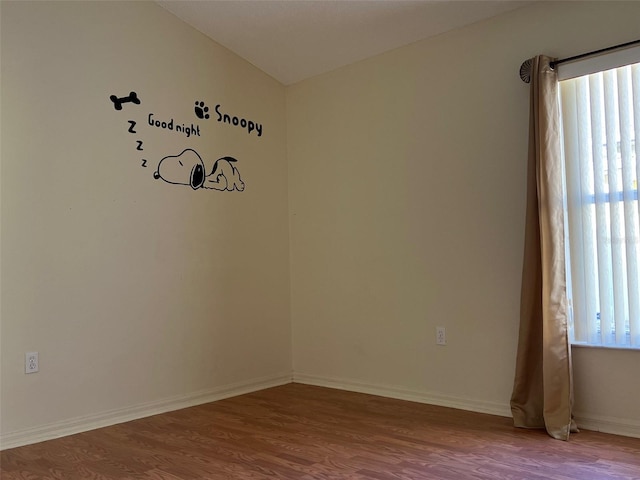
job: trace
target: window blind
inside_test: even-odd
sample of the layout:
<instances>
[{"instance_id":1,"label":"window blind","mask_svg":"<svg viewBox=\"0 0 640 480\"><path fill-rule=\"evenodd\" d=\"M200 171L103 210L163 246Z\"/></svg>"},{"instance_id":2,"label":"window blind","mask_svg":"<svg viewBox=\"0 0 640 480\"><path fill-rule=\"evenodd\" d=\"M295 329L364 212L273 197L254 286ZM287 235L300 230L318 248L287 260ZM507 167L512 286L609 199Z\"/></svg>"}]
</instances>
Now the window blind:
<instances>
[{"instance_id":1,"label":"window blind","mask_svg":"<svg viewBox=\"0 0 640 480\"><path fill-rule=\"evenodd\" d=\"M571 323L574 343L640 348L640 243L638 197L638 180L640 173L640 63L561 81L560 88L564 145L567 221L568 292L572 309Z\"/></svg>"}]
</instances>

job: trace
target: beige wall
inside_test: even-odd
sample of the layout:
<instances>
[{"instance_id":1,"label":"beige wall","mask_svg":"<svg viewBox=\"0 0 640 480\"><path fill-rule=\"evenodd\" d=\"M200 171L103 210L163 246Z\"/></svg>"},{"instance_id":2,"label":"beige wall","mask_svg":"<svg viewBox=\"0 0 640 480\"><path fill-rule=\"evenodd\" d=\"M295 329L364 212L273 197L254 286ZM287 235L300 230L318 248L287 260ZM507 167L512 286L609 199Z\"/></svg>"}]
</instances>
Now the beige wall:
<instances>
[{"instance_id":1,"label":"beige wall","mask_svg":"<svg viewBox=\"0 0 640 480\"><path fill-rule=\"evenodd\" d=\"M527 147L528 88L517 76L523 60L540 53L564 57L638 38L639 2L544 2L381 55L295 85L287 90L287 116L291 233L293 346L295 379L508 415L517 337L525 205L525 167ZM640 352L585 350L576 353L576 408L583 424L610 429L635 424L636 436L640 431L640 384L633 380ZM446 326L447 347L435 346L435 326Z\"/></svg>"},{"instance_id":2,"label":"beige wall","mask_svg":"<svg viewBox=\"0 0 640 480\"><path fill-rule=\"evenodd\" d=\"M60 427L68 422L87 425L175 406L267 384L291 381L291 362L285 111L284 87L151 2L2 2L2 370L1 425L4 441ZM222 192L174 185L152 178L161 157L176 154L193 147L207 163L223 156L235 156L246 191ZM225 111L263 124L262 136L216 121L215 104ZM161 119L201 126L199 138L148 125L149 112ZM116 111L109 95L125 96L134 89L143 103ZM24 375L24 352L39 351L40 373ZM194 109L197 100L210 106L210 119L198 119ZM129 119L137 120L136 134L128 133ZM143 151L136 151L137 139L143 140Z\"/></svg>"}]
</instances>

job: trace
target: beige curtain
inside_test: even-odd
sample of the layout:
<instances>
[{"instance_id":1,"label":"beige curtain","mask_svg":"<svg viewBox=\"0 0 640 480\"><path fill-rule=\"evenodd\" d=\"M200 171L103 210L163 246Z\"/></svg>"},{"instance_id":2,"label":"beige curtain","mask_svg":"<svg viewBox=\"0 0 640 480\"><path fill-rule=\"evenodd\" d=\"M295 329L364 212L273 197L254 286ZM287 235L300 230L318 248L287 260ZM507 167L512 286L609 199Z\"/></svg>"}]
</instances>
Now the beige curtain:
<instances>
[{"instance_id":1,"label":"beige curtain","mask_svg":"<svg viewBox=\"0 0 640 480\"><path fill-rule=\"evenodd\" d=\"M515 427L544 428L554 438L568 440L570 431L576 431L572 418L572 383L571 354L568 336L565 268L564 223L560 127L557 74L550 66L550 57L538 56L531 60L530 113L525 240L521 301L519 338L515 379L511 402L511 406Z\"/></svg>"}]
</instances>

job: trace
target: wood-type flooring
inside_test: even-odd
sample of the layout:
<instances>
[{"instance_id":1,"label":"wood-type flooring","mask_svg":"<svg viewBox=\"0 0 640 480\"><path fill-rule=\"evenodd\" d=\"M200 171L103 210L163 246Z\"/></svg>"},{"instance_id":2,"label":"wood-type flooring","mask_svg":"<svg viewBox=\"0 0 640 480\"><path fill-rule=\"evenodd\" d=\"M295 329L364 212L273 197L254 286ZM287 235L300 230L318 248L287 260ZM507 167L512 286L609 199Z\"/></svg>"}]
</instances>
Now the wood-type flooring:
<instances>
[{"instance_id":1,"label":"wood-type flooring","mask_svg":"<svg viewBox=\"0 0 640 480\"><path fill-rule=\"evenodd\" d=\"M206 479L371 479L375 480L420 479L447 480L485 479L568 480L640 479L640 439L584 431L572 435L569 442L553 440L542 431L513 428L511 419L295 383L41 443L0 452L0 476L2 480L69 479L166 480Z\"/></svg>"}]
</instances>

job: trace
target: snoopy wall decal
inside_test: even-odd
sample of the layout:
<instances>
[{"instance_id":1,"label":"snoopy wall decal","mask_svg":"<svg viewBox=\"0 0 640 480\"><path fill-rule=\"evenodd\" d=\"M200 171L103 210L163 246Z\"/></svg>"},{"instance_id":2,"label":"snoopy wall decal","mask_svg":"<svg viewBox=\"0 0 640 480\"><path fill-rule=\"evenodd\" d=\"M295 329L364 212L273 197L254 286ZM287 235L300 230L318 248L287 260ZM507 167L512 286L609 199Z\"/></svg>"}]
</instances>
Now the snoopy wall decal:
<instances>
[{"instance_id":1,"label":"snoopy wall decal","mask_svg":"<svg viewBox=\"0 0 640 480\"><path fill-rule=\"evenodd\" d=\"M245 185L241 179L240 173L234 164L238 161L234 158L227 156L219 158L212 163L203 161L200 155L193 149L187 148L177 155L166 156L160 160L156 171L153 175L155 179L161 179L168 183L180 185L187 185L196 190L201 188L222 191L244 191Z\"/></svg>"},{"instance_id":2,"label":"snoopy wall decal","mask_svg":"<svg viewBox=\"0 0 640 480\"><path fill-rule=\"evenodd\" d=\"M167 183L178 185L188 185L194 190L200 189L244 192L245 184L236 165L237 159L230 156L221 157L216 160L205 159L193 148L185 148L180 154L164 156L159 162L153 176L156 180L160 179ZM179 134L191 139L204 136L206 132L205 125L201 125L199 121L205 122L210 119L209 108L203 100L197 100L190 105L197 120L187 121L171 116L167 118L152 111L147 114L147 120L144 124L135 117L126 119L128 133L137 136L135 143L137 152L145 151L144 142L140 126L158 129L169 135ZM243 117L219 113L219 103L215 109L218 114L218 121L245 129L249 135L255 130L258 138L262 136L263 128L262 124L247 120ZM111 104L116 111L122 111L125 104L132 115L136 111L135 107L142 104L141 98L136 91L132 91L126 96L110 95ZM148 158L140 158L142 168L147 168L149 162Z\"/></svg>"}]
</instances>

